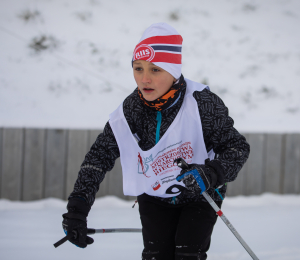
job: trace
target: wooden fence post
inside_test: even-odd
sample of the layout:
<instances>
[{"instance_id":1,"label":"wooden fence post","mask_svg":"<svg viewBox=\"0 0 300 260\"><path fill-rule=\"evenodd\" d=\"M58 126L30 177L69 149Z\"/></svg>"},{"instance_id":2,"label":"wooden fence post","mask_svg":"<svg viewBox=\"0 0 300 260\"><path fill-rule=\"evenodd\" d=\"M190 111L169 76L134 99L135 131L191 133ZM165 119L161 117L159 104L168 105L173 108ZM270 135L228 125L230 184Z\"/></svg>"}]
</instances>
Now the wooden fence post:
<instances>
[{"instance_id":1,"label":"wooden fence post","mask_svg":"<svg viewBox=\"0 0 300 260\"><path fill-rule=\"evenodd\" d=\"M283 188L283 193L300 193L300 134L287 134L286 136L285 149L285 159L284 157L285 163L284 169Z\"/></svg>"},{"instance_id":2,"label":"wooden fence post","mask_svg":"<svg viewBox=\"0 0 300 260\"><path fill-rule=\"evenodd\" d=\"M283 162L282 161L282 134L268 134L266 135L265 166L265 186L263 190L264 192L281 193L281 166Z\"/></svg>"},{"instance_id":3,"label":"wooden fence post","mask_svg":"<svg viewBox=\"0 0 300 260\"><path fill-rule=\"evenodd\" d=\"M52 197L60 198L61 199L65 199L65 179L66 157L67 134L67 130L48 129L46 133L46 146L45 179L45 198Z\"/></svg>"},{"instance_id":4,"label":"wooden fence post","mask_svg":"<svg viewBox=\"0 0 300 260\"><path fill-rule=\"evenodd\" d=\"M22 195L21 189L22 179L23 157L22 159L23 151L23 142L24 138L23 129L4 128L3 130L2 167L2 178L1 197L12 200L21 200L21 193Z\"/></svg>"},{"instance_id":5,"label":"wooden fence post","mask_svg":"<svg viewBox=\"0 0 300 260\"><path fill-rule=\"evenodd\" d=\"M3 144L3 130L4 129L0 128L0 198L2 197L1 193L2 187L2 160L3 152L2 154Z\"/></svg>"},{"instance_id":6,"label":"wooden fence post","mask_svg":"<svg viewBox=\"0 0 300 260\"><path fill-rule=\"evenodd\" d=\"M44 179L44 159L45 137L45 129L25 129L25 147L23 156L24 158L24 170L23 185L22 194L23 192L22 200L28 201L32 200L43 199Z\"/></svg>"},{"instance_id":7,"label":"wooden fence post","mask_svg":"<svg viewBox=\"0 0 300 260\"><path fill-rule=\"evenodd\" d=\"M263 193L264 182L265 178L264 177L264 151L265 147L264 145L265 141L264 134L250 134L248 142L250 145L250 154L249 158L247 162L247 170L244 181L245 189L245 195L257 195Z\"/></svg>"}]
</instances>

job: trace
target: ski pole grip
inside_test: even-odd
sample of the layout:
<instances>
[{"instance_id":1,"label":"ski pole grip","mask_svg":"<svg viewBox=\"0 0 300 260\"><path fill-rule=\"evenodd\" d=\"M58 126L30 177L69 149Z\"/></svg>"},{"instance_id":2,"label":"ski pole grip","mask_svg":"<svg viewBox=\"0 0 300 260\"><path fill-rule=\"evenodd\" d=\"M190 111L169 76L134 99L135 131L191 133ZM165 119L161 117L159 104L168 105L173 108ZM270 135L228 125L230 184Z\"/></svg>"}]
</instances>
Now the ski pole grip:
<instances>
[{"instance_id":1,"label":"ski pole grip","mask_svg":"<svg viewBox=\"0 0 300 260\"><path fill-rule=\"evenodd\" d=\"M56 248L64 243L70 238L72 237L72 233L70 233L70 234L66 236L54 244L55 249Z\"/></svg>"},{"instance_id":2,"label":"ski pole grip","mask_svg":"<svg viewBox=\"0 0 300 260\"><path fill-rule=\"evenodd\" d=\"M72 237L72 236L76 237L76 233L74 232L77 232L73 230L73 232L68 235L67 235L63 238L54 244L55 249L56 248L64 243ZM88 228L87 230L87 234L89 235L97 233L96 232L96 230L94 229Z\"/></svg>"},{"instance_id":3,"label":"ski pole grip","mask_svg":"<svg viewBox=\"0 0 300 260\"><path fill-rule=\"evenodd\" d=\"M97 233L96 232L96 230L94 229L88 228L87 231L88 236L89 235Z\"/></svg>"}]
</instances>

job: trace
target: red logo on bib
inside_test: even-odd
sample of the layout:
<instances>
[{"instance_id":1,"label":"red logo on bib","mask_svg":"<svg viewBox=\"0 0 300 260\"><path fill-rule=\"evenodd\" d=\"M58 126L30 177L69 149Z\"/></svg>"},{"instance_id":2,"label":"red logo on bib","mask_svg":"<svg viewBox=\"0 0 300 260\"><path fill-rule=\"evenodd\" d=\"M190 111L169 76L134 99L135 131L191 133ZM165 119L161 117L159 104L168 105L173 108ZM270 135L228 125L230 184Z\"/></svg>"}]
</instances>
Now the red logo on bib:
<instances>
[{"instance_id":1,"label":"red logo on bib","mask_svg":"<svg viewBox=\"0 0 300 260\"><path fill-rule=\"evenodd\" d=\"M133 57L133 60L141 60L150 61L154 58L155 54L154 50L151 46L144 44L142 44L135 49Z\"/></svg>"},{"instance_id":2,"label":"red logo on bib","mask_svg":"<svg viewBox=\"0 0 300 260\"><path fill-rule=\"evenodd\" d=\"M153 185L151 185L154 191L158 190L161 186L159 182L160 181L156 181Z\"/></svg>"}]
</instances>

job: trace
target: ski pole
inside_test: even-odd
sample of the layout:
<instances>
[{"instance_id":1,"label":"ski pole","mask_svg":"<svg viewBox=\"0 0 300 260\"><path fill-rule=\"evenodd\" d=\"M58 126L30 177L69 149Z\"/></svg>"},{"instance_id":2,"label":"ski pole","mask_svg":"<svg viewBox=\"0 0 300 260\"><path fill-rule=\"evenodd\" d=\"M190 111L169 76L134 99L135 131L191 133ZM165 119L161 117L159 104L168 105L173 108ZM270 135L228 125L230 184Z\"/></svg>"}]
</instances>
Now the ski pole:
<instances>
[{"instance_id":1,"label":"ski pole","mask_svg":"<svg viewBox=\"0 0 300 260\"><path fill-rule=\"evenodd\" d=\"M103 233L126 233L124 232L137 233L142 232L142 229L140 228L114 228L110 229L88 229L88 234Z\"/></svg>"},{"instance_id":2,"label":"ski pole","mask_svg":"<svg viewBox=\"0 0 300 260\"><path fill-rule=\"evenodd\" d=\"M138 228L119 228L101 229L96 229L88 228L87 231L87 235L90 235L98 233L124 233L128 232L133 233L137 233L142 232L142 229ZM56 248L68 240L68 239L73 237L73 236L77 237L77 233L74 229L73 232L70 234L66 236L54 244L55 249Z\"/></svg>"},{"instance_id":3,"label":"ski pole","mask_svg":"<svg viewBox=\"0 0 300 260\"><path fill-rule=\"evenodd\" d=\"M257 256L255 254L243 239L224 214L214 201L205 190L204 192L203 190L202 194L216 212L217 214L223 221L234 235L245 249L254 260L259 260ZM189 167L189 165L181 158L177 158L179 159L175 159L174 163L176 162L178 167L179 167L182 169L188 169Z\"/></svg>"}]
</instances>

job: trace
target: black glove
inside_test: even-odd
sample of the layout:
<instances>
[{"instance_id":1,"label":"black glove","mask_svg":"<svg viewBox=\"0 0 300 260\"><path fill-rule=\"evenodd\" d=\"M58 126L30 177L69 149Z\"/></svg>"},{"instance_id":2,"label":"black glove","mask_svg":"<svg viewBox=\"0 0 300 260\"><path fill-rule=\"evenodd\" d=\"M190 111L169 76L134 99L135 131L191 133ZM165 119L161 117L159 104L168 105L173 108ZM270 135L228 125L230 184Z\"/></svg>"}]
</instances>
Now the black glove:
<instances>
[{"instance_id":1,"label":"black glove","mask_svg":"<svg viewBox=\"0 0 300 260\"><path fill-rule=\"evenodd\" d=\"M222 173L217 174L216 168L220 170L223 170L218 168L220 167L216 162L208 160L205 161L205 165L193 164L188 164L184 162L184 166L180 173L177 177L177 181L183 181L188 191L196 194L200 194L211 187L214 188L220 184L223 184L224 178ZM182 159L176 159L179 160L184 160Z\"/></svg>"},{"instance_id":2,"label":"black glove","mask_svg":"<svg viewBox=\"0 0 300 260\"><path fill-rule=\"evenodd\" d=\"M68 212L62 215L64 219L62 223L63 228L66 235L72 234L68 240L72 243L81 248L85 248L88 244L92 244L94 242L93 238L87 236L87 221L86 219L90 210L90 208L84 200L80 198L71 198L69 201L67 206Z\"/></svg>"}]
</instances>

